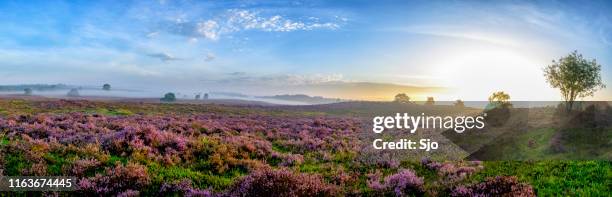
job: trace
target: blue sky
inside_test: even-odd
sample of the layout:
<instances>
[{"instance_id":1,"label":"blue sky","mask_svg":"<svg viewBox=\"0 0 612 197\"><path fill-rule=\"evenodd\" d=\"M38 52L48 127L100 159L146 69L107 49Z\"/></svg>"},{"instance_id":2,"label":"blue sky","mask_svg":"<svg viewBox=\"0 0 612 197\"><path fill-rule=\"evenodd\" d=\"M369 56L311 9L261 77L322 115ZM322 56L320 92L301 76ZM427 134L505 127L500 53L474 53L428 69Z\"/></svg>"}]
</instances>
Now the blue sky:
<instances>
[{"instance_id":1,"label":"blue sky","mask_svg":"<svg viewBox=\"0 0 612 197\"><path fill-rule=\"evenodd\" d=\"M116 87L151 89L163 91L231 91L262 95L284 93L324 94L307 87L325 83L371 82L407 85L448 87L450 91L434 95L443 99L484 100L492 91L501 90L509 92L515 100L559 100L558 92L548 87L542 76L542 67L576 49L589 58L596 58L603 66L604 81L610 86L612 81L612 3L603 1L311 1L164 1L0 1L0 84L46 83L62 83L84 85L112 84ZM599 92L594 99L611 99L612 95L609 88ZM321 95L339 97L343 95Z\"/></svg>"}]
</instances>

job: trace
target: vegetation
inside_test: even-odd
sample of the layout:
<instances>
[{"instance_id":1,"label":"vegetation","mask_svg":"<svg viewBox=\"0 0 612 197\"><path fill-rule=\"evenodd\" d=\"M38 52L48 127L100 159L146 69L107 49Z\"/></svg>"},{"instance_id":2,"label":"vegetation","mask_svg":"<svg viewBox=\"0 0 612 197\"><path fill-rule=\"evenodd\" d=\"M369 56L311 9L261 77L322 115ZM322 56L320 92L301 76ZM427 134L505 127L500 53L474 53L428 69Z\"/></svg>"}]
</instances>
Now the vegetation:
<instances>
[{"instance_id":1,"label":"vegetation","mask_svg":"<svg viewBox=\"0 0 612 197\"><path fill-rule=\"evenodd\" d=\"M174 93L166 93L163 98L159 99L162 101L167 102L172 102L176 101L176 97Z\"/></svg>"},{"instance_id":2,"label":"vegetation","mask_svg":"<svg viewBox=\"0 0 612 197\"><path fill-rule=\"evenodd\" d=\"M489 103L489 104L486 109L501 108L506 108L511 106L512 105L509 101L511 96L503 91L498 91L493 93L492 94L488 99Z\"/></svg>"},{"instance_id":3,"label":"vegetation","mask_svg":"<svg viewBox=\"0 0 612 197\"><path fill-rule=\"evenodd\" d=\"M426 100L425 105L434 105L435 104L434 97L427 97L427 102Z\"/></svg>"},{"instance_id":4,"label":"vegetation","mask_svg":"<svg viewBox=\"0 0 612 197\"><path fill-rule=\"evenodd\" d=\"M79 92L77 88L72 88L67 94L68 97L78 97L80 96Z\"/></svg>"},{"instance_id":5,"label":"vegetation","mask_svg":"<svg viewBox=\"0 0 612 197\"><path fill-rule=\"evenodd\" d=\"M404 93L400 93L396 95L394 99L394 102L401 103L411 103L410 97L408 96Z\"/></svg>"},{"instance_id":6,"label":"vegetation","mask_svg":"<svg viewBox=\"0 0 612 197\"><path fill-rule=\"evenodd\" d=\"M422 195L435 196L491 194L502 195L570 195L599 196L609 194L612 177L612 161L572 161L554 160L532 161L437 161L426 159L419 161L407 158L385 157L379 152L372 157L362 148L370 144L370 140L362 138L364 122L352 116L353 112L338 112L333 115L322 113L317 114L297 108L286 109L282 108L241 107L210 105L103 102L69 100L38 101L18 100L0 100L0 107L8 112L0 117L0 164L4 175L65 175L78 177L79 190L73 195L143 195L207 196L214 195L231 196L276 194L280 196L339 196L352 195L371 196ZM550 155L544 147L551 147L548 133L556 129L542 129L540 133L517 135L518 143L526 147L513 151L533 154L527 150L541 151L533 155L539 157ZM593 147L579 147L582 143L571 144L563 141L563 146L569 149L600 150ZM586 140L588 136L577 138L575 132L568 132L566 138ZM397 110L397 103L386 103L390 110ZM534 148L529 148L529 139L535 139ZM597 147L608 138L600 133L592 135L605 139ZM427 107L420 105L401 105L407 107ZM338 111L332 105L325 108ZM445 106L428 106L432 109Z\"/></svg>"},{"instance_id":7,"label":"vegetation","mask_svg":"<svg viewBox=\"0 0 612 197\"><path fill-rule=\"evenodd\" d=\"M458 108L465 108L465 104L462 100L458 99L453 105Z\"/></svg>"},{"instance_id":8,"label":"vegetation","mask_svg":"<svg viewBox=\"0 0 612 197\"><path fill-rule=\"evenodd\" d=\"M598 64L595 59L587 60L580 54L576 50L568 55L559 59L557 62L553 60L553 64L547 66L544 70L546 79L551 86L559 89L563 98L567 103L567 111L572 110L575 99L589 96L593 96L595 92L601 88L605 88L601 78L601 65Z\"/></svg>"},{"instance_id":9,"label":"vegetation","mask_svg":"<svg viewBox=\"0 0 612 197\"><path fill-rule=\"evenodd\" d=\"M102 87L102 89L107 91L111 90L111 85L109 84L104 84Z\"/></svg>"},{"instance_id":10,"label":"vegetation","mask_svg":"<svg viewBox=\"0 0 612 197\"><path fill-rule=\"evenodd\" d=\"M25 88L24 91L24 95L28 96L33 94L31 93L33 92L31 88Z\"/></svg>"}]
</instances>

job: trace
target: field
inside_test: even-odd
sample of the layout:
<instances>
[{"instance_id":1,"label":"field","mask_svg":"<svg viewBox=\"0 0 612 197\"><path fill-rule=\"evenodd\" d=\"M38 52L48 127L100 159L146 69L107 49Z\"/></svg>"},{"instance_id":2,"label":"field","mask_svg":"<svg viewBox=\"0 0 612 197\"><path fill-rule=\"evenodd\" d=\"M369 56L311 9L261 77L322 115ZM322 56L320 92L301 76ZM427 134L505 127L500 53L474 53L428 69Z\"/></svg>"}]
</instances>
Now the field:
<instances>
[{"instance_id":1,"label":"field","mask_svg":"<svg viewBox=\"0 0 612 197\"><path fill-rule=\"evenodd\" d=\"M370 149L372 137L368 115L426 109L422 105L375 102L360 102L313 106L287 107L247 105L195 104L186 103L174 104L164 103L43 99L0 99L0 165L4 176L64 175L78 177L78 192L14 193L20 195L57 194L61 195L128 196L174 195L181 196L265 196L273 193L282 196L413 196L531 195L546 196L559 195L604 196L611 194L612 182L611 139L609 127L591 130L596 134L580 135L581 130L560 135L556 130L569 130L550 120L535 121L527 124L527 132L510 133L501 126L490 130L499 132L494 139L504 143L485 143L478 147L470 147L459 150L446 149L430 157L392 152L374 152ZM471 114L480 111L471 108L457 109L450 106L437 106L427 109L430 114ZM507 158L482 159L485 161L448 159L447 155L461 155L456 150L479 159L502 155ZM530 111L530 122L537 116L549 117L555 110L542 109ZM462 140L445 135L459 146ZM550 151L560 147L571 151ZM444 132L430 134L442 138ZM548 143L558 138L560 144ZM574 142L565 138L580 139Z\"/></svg>"}]
</instances>

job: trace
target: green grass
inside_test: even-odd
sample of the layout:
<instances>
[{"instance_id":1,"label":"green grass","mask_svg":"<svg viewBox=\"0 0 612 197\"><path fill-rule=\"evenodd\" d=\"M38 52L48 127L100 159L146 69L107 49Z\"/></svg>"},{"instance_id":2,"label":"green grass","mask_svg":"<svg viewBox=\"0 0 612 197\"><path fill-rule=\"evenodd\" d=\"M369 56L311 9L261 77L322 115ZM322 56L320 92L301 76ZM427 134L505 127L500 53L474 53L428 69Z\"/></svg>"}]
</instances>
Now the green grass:
<instances>
[{"instance_id":1,"label":"green grass","mask_svg":"<svg viewBox=\"0 0 612 197\"><path fill-rule=\"evenodd\" d=\"M473 181L484 181L487 177L504 176L516 176L521 182L525 182L532 185L538 196L555 196L560 195L583 196L606 196L612 193L612 162L608 161L569 161L547 160L546 161L530 162L508 161L485 162L485 168L470 178Z\"/></svg>"},{"instance_id":2,"label":"green grass","mask_svg":"<svg viewBox=\"0 0 612 197\"><path fill-rule=\"evenodd\" d=\"M98 108L89 112L92 113L105 115L114 116L127 116L135 114L131 111L127 109L117 108L119 109L111 108Z\"/></svg>"},{"instance_id":3,"label":"green grass","mask_svg":"<svg viewBox=\"0 0 612 197\"><path fill-rule=\"evenodd\" d=\"M43 157L46 161L48 165L47 168L47 172L51 175L62 175L62 167L63 165L68 163L67 158L67 156L53 153L46 153Z\"/></svg>"},{"instance_id":4,"label":"green grass","mask_svg":"<svg viewBox=\"0 0 612 197\"><path fill-rule=\"evenodd\" d=\"M215 175L209 172L195 171L191 169L177 166L172 166L166 167L156 163L148 164L148 172L151 177L154 184L160 184L164 182L169 182L180 181L185 179L189 179L193 181L193 185L198 188L206 189L210 188L218 191L226 188L230 186L237 177L244 175L244 172L239 171L235 170L230 171L224 175Z\"/></svg>"},{"instance_id":5,"label":"green grass","mask_svg":"<svg viewBox=\"0 0 612 197\"><path fill-rule=\"evenodd\" d=\"M4 160L4 169L3 173L4 175L13 176L20 176L22 170L30 167L31 163L27 160L25 158L23 154L19 153L15 154L9 154L5 155Z\"/></svg>"}]
</instances>

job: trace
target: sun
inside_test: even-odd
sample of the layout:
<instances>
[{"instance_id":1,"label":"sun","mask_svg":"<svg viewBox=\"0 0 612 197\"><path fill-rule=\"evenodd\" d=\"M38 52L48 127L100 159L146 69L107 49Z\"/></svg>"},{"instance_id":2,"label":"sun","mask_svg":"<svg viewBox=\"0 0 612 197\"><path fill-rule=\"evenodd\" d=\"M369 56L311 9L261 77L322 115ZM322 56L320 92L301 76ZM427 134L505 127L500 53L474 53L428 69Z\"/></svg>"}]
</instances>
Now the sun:
<instances>
[{"instance_id":1,"label":"sun","mask_svg":"<svg viewBox=\"0 0 612 197\"><path fill-rule=\"evenodd\" d=\"M548 63L542 58L536 58L531 54L526 54L511 48L497 47L488 47L464 46L458 49L450 49L448 55L443 59L433 63L435 70L440 74L443 85L451 89L450 93L446 95L447 99L458 99L478 101L485 100L494 91L504 91L510 93L514 100L532 101L537 100L558 100L558 93L548 86L542 73L542 67Z\"/></svg>"}]
</instances>

